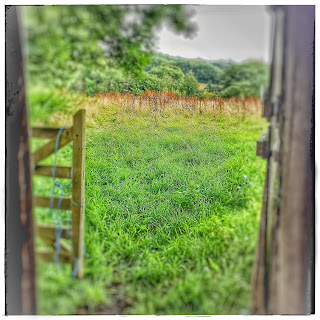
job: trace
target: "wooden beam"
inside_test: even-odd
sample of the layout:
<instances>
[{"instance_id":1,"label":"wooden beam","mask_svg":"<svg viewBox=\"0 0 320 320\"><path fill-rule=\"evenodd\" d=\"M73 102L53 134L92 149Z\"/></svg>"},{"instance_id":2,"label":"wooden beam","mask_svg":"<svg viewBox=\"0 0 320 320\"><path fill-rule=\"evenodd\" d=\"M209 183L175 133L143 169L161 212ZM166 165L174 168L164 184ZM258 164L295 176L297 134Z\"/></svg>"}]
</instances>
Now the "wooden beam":
<instances>
[{"instance_id":1,"label":"wooden beam","mask_svg":"<svg viewBox=\"0 0 320 320\"><path fill-rule=\"evenodd\" d=\"M72 238L73 256L75 259L73 262L73 271L76 265L77 267L77 277L80 278L83 276L83 258L84 228L84 209L85 193L84 191L85 183L85 118L86 110L82 109L75 114L73 120L73 164L72 197L73 201L72 206Z\"/></svg>"},{"instance_id":2,"label":"wooden beam","mask_svg":"<svg viewBox=\"0 0 320 320\"><path fill-rule=\"evenodd\" d=\"M72 169L71 167L63 166L57 166L55 172L55 177L60 178L71 179L71 173ZM40 176L44 176L51 177L52 175L52 171L53 167L51 166L36 166L35 168L34 175Z\"/></svg>"},{"instance_id":3,"label":"wooden beam","mask_svg":"<svg viewBox=\"0 0 320 320\"><path fill-rule=\"evenodd\" d=\"M50 225L39 224L35 225L35 231L38 236L42 238L51 238L55 239L56 235L55 234L55 227L54 225ZM71 239L71 230L69 227L63 226L62 228L61 226L62 232L61 237L65 239Z\"/></svg>"},{"instance_id":4,"label":"wooden beam","mask_svg":"<svg viewBox=\"0 0 320 320\"><path fill-rule=\"evenodd\" d=\"M260 225L259 245L257 251L251 291L251 314L314 314L315 303L314 298L314 199L314 149L315 145L314 132L314 115L315 111L314 98L314 83L315 79L314 64L314 36L315 10L314 6L273 6L275 24L273 42L274 53L272 61L271 84L269 107L267 114L270 124L269 152L266 185L263 209Z\"/></svg>"},{"instance_id":5,"label":"wooden beam","mask_svg":"<svg viewBox=\"0 0 320 320\"><path fill-rule=\"evenodd\" d=\"M31 137L40 138L48 138L50 139L56 136L58 133L60 129L61 128L55 128L37 127L32 127L29 132Z\"/></svg>"},{"instance_id":6,"label":"wooden beam","mask_svg":"<svg viewBox=\"0 0 320 320\"><path fill-rule=\"evenodd\" d=\"M43 237L41 237L41 239L46 245L50 247L54 247L55 241L56 241L55 238Z\"/></svg>"},{"instance_id":7,"label":"wooden beam","mask_svg":"<svg viewBox=\"0 0 320 320\"><path fill-rule=\"evenodd\" d=\"M257 141L257 146L256 155L261 157L265 159L267 159L269 155L269 128Z\"/></svg>"},{"instance_id":8,"label":"wooden beam","mask_svg":"<svg viewBox=\"0 0 320 320\"><path fill-rule=\"evenodd\" d=\"M4 217L3 222L5 233L5 247L1 254L5 255L5 265L2 264L5 286L5 302L2 314L23 316L36 314L35 266L34 255L34 246L33 223L32 206L31 165L29 157L30 147L28 132L28 107L25 96L26 88L24 80L24 62L22 58L23 41L22 31L20 23L22 19L19 6L6 6L6 28L5 37L6 41L5 52L7 70L6 71L6 83L7 87L5 107L6 117L6 134L2 136L5 141L6 148L5 152L6 166L2 168L1 176L5 174L6 205L0 215Z\"/></svg>"},{"instance_id":9,"label":"wooden beam","mask_svg":"<svg viewBox=\"0 0 320 320\"><path fill-rule=\"evenodd\" d=\"M36 251L36 257L45 262L54 263L54 251L51 249L42 248L37 250ZM71 263L72 260L71 257L70 253L64 252L61 251L59 257L59 262L62 263Z\"/></svg>"},{"instance_id":10,"label":"wooden beam","mask_svg":"<svg viewBox=\"0 0 320 320\"><path fill-rule=\"evenodd\" d=\"M34 196L33 199L33 205L39 207L50 208L50 197ZM61 206L60 204L60 209L65 210L71 210L71 198L67 197L62 197ZM58 205L59 198L54 198L53 204L53 208L57 208L57 203Z\"/></svg>"},{"instance_id":11,"label":"wooden beam","mask_svg":"<svg viewBox=\"0 0 320 320\"><path fill-rule=\"evenodd\" d=\"M60 249L59 256L67 254L71 256L71 254L72 250L70 246L60 240ZM55 249L56 247L56 238L48 238L44 237L40 239L48 246Z\"/></svg>"},{"instance_id":12,"label":"wooden beam","mask_svg":"<svg viewBox=\"0 0 320 320\"><path fill-rule=\"evenodd\" d=\"M42 160L46 158L55 152L56 138L57 137L53 137L48 143L33 153L33 158L34 166L35 166ZM71 128L65 129L62 133L60 137L58 148L59 149L66 145L67 144L72 141L73 133L73 131L72 126Z\"/></svg>"},{"instance_id":13,"label":"wooden beam","mask_svg":"<svg viewBox=\"0 0 320 320\"><path fill-rule=\"evenodd\" d=\"M46 234L42 233L41 236L39 233L38 235L45 244L50 247L55 248L56 248L56 236L55 232L52 234L48 233ZM62 254L68 254L71 256L72 249L71 246L70 246L60 240L60 251L59 255ZM55 231L54 229L53 231Z\"/></svg>"},{"instance_id":14,"label":"wooden beam","mask_svg":"<svg viewBox=\"0 0 320 320\"><path fill-rule=\"evenodd\" d=\"M60 242L60 247L61 245L60 254L66 254L66 253L70 255L71 257L72 250L71 246L70 246L67 244L61 241Z\"/></svg>"}]
</instances>

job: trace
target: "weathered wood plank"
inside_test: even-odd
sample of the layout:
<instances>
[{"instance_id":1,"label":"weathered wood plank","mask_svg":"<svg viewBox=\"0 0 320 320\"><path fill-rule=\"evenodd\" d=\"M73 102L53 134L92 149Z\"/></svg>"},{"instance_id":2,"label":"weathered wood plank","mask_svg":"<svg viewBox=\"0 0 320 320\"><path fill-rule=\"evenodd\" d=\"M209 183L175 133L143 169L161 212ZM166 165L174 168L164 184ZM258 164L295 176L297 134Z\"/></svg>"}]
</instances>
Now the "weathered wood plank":
<instances>
[{"instance_id":1,"label":"weathered wood plank","mask_svg":"<svg viewBox=\"0 0 320 320\"><path fill-rule=\"evenodd\" d=\"M257 148L256 155L268 160L267 174L266 176L263 207L260 225L259 243L257 248L253 274L252 275L252 288L250 308L252 314L260 314L269 313L269 306L265 301L270 301L269 296L270 283L274 281L275 277L269 270L273 270L272 265L272 235L276 206L277 190L274 190L278 180L276 155L279 145L274 142L278 141L278 132L275 128L278 120L279 106L279 99L281 95L282 81L281 74L283 59L283 30L284 18L282 10L280 9L274 13L275 32L273 42L273 55L271 67L270 85L264 101L264 111L263 116L267 118L270 123L267 133L266 131L257 142Z\"/></svg>"},{"instance_id":2,"label":"weathered wood plank","mask_svg":"<svg viewBox=\"0 0 320 320\"><path fill-rule=\"evenodd\" d=\"M267 159L269 155L269 128L257 141L257 146L256 155L262 157L263 159Z\"/></svg>"},{"instance_id":3,"label":"weathered wood plank","mask_svg":"<svg viewBox=\"0 0 320 320\"><path fill-rule=\"evenodd\" d=\"M48 138L50 139L56 136L58 133L60 129L61 128L57 128L39 127L32 127L29 132L30 132L31 137L40 138Z\"/></svg>"},{"instance_id":4,"label":"weathered wood plank","mask_svg":"<svg viewBox=\"0 0 320 320\"><path fill-rule=\"evenodd\" d=\"M312 296L314 278L312 279L314 261L312 254L314 243L314 229L311 222L314 217L314 153L314 59L314 6L275 6L274 11L276 20L273 44L274 50L271 79L267 114L270 125L267 183L267 191L264 196L263 215L261 219L259 241L252 280L251 313L279 314L308 314L314 312L314 303Z\"/></svg>"},{"instance_id":5,"label":"weathered wood plank","mask_svg":"<svg viewBox=\"0 0 320 320\"><path fill-rule=\"evenodd\" d=\"M261 315L266 313L265 304L266 294L265 290L266 256L266 237L267 215L268 193L268 186L269 168L267 168L265 183L264 188L263 204L261 217L260 222L260 228L258 238L258 244L256 248L255 257L255 261L253 266L253 270L251 278L251 287L252 293L250 302L250 306L251 314L257 314Z\"/></svg>"},{"instance_id":6,"label":"weathered wood plank","mask_svg":"<svg viewBox=\"0 0 320 320\"><path fill-rule=\"evenodd\" d=\"M56 141L56 137L53 137L49 142L35 152L33 154L33 161L35 167L41 160L42 160L46 158L52 154L55 150ZM63 131L60 137L58 148L59 149L66 145L70 142L72 141L73 133L73 128L68 128Z\"/></svg>"},{"instance_id":7,"label":"weathered wood plank","mask_svg":"<svg viewBox=\"0 0 320 320\"><path fill-rule=\"evenodd\" d=\"M72 169L71 167L63 166L57 166L55 172L55 177L60 178L71 179L71 173ZM51 177L52 176L52 172L53 166L36 166L34 171L34 175Z\"/></svg>"},{"instance_id":8,"label":"weathered wood plank","mask_svg":"<svg viewBox=\"0 0 320 320\"><path fill-rule=\"evenodd\" d=\"M34 196L33 199L33 205L39 207L50 208L50 197ZM60 204L60 209L65 210L71 210L71 198L67 197L62 197L61 206ZM53 204L53 208L57 208L59 198L54 198Z\"/></svg>"},{"instance_id":9,"label":"weathered wood plank","mask_svg":"<svg viewBox=\"0 0 320 320\"><path fill-rule=\"evenodd\" d=\"M73 268L77 265L77 277L81 278L83 275L83 254L84 232L84 208L85 194L84 190L85 182L85 116L86 112L84 109L79 111L74 115L73 122L73 178L72 182L73 186L72 191L72 197L73 201L72 206L72 239L73 255L75 259L73 262Z\"/></svg>"},{"instance_id":10,"label":"weathered wood plank","mask_svg":"<svg viewBox=\"0 0 320 320\"><path fill-rule=\"evenodd\" d=\"M49 235L43 235L42 233L41 239L46 245L55 249L57 241L56 240L56 235L52 236L51 234ZM71 257L72 248L64 242L60 241L60 251L59 255L62 254L69 254Z\"/></svg>"},{"instance_id":11,"label":"weathered wood plank","mask_svg":"<svg viewBox=\"0 0 320 320\"><path fill-rule=\"evenodd\" d=\"M55 227L54 225L50 225L39 224L35 225L35 231L38 236L42 238L50 238L55 239L56 235L55 234ZM71 239L71 231L70 227L64 226L60 228L62 229L62 232L61 237L67 239Z\"/></svg>"},{"instance_id":12,"label":"weathered wood plank","mask_svg":"<svg viewBox=\"0 0 320 320\"><path fill-rule=\"evenodd\" d=\"M54 251L49 249L43 248L36 250L36 257L41 260L45 262L54 263ZM72 261L70 253L65 252L61 251L59 257L59 262L61 263L65 263L69 264Z\"/></svg>"},{"instance_id":13,"label":"weathered wood plank","mask_svg":"<svg viewBox=\"0 0 320 320\"><path fill-rule=\"evenodd\" d=\"M311 266L314 261L312 257L313 235L312 216L314 212L314 150L312 132L314 128L314 59L315 55L314 40L315 6L287 6L287 23L285 49L285 59L286 63L284 75L285 90L284 95L283 129L281 157L282 168L281 177L281 212L278 248L279 255L277 272L278 276L277 287L279 298L276 302L276 312L287 314L302 314L312 312L313 297L311 285L308 289L308 281L310 285L315 281L310 276ZM272 295L270 299L274 299Z\"/></svg>"},{"instance_id":14,"label":"weathered wood plank","mask_svg":"<svg viewBox=\"0 0 320 320\"><path fill-rule=\"evenodd\" d=\"M64 242L60 241L60 247L61 245L60 254L69 254L71 257L72 251L72 250L71 246L70 246Z\"/></svg>"},{"instance_id":15,"label":"weathered wood plank","mask_svg":"<svg viewBox=\"0 0 320 320\"><path fill-rule=\"evenodd\" d=\"M26 88L24 78L25 62L22 58L23 40L21 25L21 9L17 6L6 6L6 12L5 53L7 69L6 74L6 102L2 109L6 111L5 137L4 135L6 148L5 152L6 166L2 166L1 178L5 174L6 203L5 210L1 211L1 216L5 225L5 234L1 234L5 239L6 246L4 251L6 255L5 260L6 265L2 264L3 276L5 271L5 302L2 314L23 316L36 314L35 273L33 224L32 205L32 190L30 173L31 167L29 156L30 146L28 132L28 107L25 97Z\"/></svg>"}]
</instances>

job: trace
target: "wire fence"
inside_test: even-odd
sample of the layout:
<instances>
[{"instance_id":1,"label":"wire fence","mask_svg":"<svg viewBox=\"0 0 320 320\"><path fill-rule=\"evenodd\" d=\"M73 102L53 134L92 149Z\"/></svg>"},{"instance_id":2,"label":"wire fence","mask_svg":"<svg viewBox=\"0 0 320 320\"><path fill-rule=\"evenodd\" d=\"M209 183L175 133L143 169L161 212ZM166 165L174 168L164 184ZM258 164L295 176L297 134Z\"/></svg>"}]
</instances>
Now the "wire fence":
<instances>
[{"instance_id":1,"label":"wire fence","mask_svg":"<svg viewBox=\"0 0 320 320\"><path fill-rule=\"evenodd\" d=\"M261 115L263 103L258 97L242 98L235 97L229 98L214 97L212 98L202 98L184 95L178 95L172 92L146 90L145 92L137 96L129 93L124 93L112 92L97 94L96 97L105 105L117 105L124 111L132 113L132 114L153 113L156 118L159 115L174 111L182 112L191 117L196 114L202 114L207 113L225 115L232 115L239 114L244 115L246 114Z\"/></svg>"}]
</instances>

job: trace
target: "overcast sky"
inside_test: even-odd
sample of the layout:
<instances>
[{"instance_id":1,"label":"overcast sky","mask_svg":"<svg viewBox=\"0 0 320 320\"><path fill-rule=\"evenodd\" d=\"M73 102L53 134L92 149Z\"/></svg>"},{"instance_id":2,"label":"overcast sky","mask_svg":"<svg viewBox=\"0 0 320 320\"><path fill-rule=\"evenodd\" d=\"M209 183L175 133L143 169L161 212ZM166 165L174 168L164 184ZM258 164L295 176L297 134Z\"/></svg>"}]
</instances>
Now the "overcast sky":
<instances>
[{"instance_id":1,"label":"overcast sky","mask_svg":"<svg viewBox=\"0 0 320 320\"><path fill-rule=\"evenodd\" d=\"M206 59L218 60L223 59L227 60L231 59L239 62L249 59L262 60L268 62L270 61L270 51L269 47L271 30L271 17L266 6L232 6L200 5L198 6L192 6L196 12L192 20L198 24L198 31L196 36L191 40L175 34L164 27L159 34L158 51L175 56L180 56L188 58L195 58L200 57Z\"/></svg>"}]
</instances>

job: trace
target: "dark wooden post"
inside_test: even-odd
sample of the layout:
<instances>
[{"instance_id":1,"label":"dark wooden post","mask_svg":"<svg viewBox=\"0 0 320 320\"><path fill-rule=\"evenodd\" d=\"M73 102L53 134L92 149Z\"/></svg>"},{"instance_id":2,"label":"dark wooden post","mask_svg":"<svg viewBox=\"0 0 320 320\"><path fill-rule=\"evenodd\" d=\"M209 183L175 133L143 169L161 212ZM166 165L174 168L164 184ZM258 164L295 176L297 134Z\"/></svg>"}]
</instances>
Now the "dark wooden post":
<instances>
[{"instance_id":1,"label":"dark wooden post","mask_svg":"<svg viewBox=\"0 0 320 320\"><path fill-rule=\"evenodd\" d=\"M24 91L25 91L21 48L19 37L16 6L6 7L6 249L6 315L28 315L35 314L36 310L35 296L34 263L33 223L32 214L32 199L30 179L30 170L28 128L27 110Z\"/></svg>"},{"instance_id":2,"label":"dark wooden post","mask_svg":"<svg viewBox=\"0 0 320 320\"><path fill-rule=\"evenodd\" d=\"M272 8L275 21L275 31L273 43L273 54L270 87L264 104L264 114L270 122L268 137L263 145L259 140L257 153L268 159L268 167L265 186L264 200L258 245L252 279L251 313L256 314L308 314L314 312L313 292L314 268L314 32L315 6L276 6Z\"/></svg>"}]
</instances>

